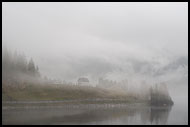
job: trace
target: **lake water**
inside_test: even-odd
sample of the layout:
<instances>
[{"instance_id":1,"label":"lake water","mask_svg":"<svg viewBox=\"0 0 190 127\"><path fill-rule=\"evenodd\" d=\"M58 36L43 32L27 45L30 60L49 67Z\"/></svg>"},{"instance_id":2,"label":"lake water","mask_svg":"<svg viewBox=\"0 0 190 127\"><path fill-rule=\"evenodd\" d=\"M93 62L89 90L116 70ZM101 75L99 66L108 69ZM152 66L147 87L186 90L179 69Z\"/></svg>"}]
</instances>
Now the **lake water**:
<instances>
[{"instance_id":1,"label":"lake water","mask_svg":"<svg viewBox=\"0 0 190 127\"><path fill-rule=\"evenodd\" d=\"M138 103L134 104L85 104L71 105L73 104L65 105L61 105L47 106L49 105L43 106L38 106L16 107L12 107L3 106L2 113L2 118L3 124L41 124L57 125L70 124L83 124L81 125L90 124L115 124L113 125L120 124L118 125L125 124L125 125L138 124L188 124L188 114L186 109L179 107L182 105L175 104L171 107L152 107L148 106Z\"/></svg>"}]
</instances>

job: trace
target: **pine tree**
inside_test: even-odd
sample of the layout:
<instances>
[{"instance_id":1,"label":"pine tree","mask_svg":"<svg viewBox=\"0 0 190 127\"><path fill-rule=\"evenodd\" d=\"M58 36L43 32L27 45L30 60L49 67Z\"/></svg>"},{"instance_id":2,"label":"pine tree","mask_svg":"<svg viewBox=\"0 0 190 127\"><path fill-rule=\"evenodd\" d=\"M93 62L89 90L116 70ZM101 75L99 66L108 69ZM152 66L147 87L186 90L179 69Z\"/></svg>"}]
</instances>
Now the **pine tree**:
<instances>
[{"instance_id":1,"label":"pine tree","mask_svg":"<svg viewBox=\"0 0 190 127\"><path fill-rule=\"evenodd\" d=\"M32 58L31 58L28 64L28 70L29 74L32 74L30 75L35 76L36 68L35 70L35 65Z\"/></svg>"},{"instance_id":2,"label":"pine tree","mask_svg":"<svg viewBox=\"0 0 190 127\"><path fill-rule=\"evenodd\" d=\"M36 76L40 77L39 67L37 65L36 68Z\"/></svg>"}]
</instances>

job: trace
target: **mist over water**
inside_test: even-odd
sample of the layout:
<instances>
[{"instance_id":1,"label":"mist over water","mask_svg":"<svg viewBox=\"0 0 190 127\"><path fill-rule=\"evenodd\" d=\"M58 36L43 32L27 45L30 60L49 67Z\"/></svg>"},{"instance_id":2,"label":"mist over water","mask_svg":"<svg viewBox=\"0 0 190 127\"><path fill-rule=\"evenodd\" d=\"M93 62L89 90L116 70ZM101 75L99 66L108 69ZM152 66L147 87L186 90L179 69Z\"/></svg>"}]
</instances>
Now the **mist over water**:
<instances>
[{"instance_id":1,"label":"mist over water","mask_svg":"<svg viewBox=\"0 0 190 127\"><path fill-rule=\"evenodd\" d=\"M42 124L46 124L48 118L52 120L49 124L140 124L151 124L151 120L155 124L188 124L188 18L188 2L174 3L161 3L163 2L155 3L151 2L143 3L123 2L113 3L91 3L87 2L77 3L19 3L9 2L11 3L2 2L2 50L5 51L3 60L9 60L10 66L3 66L3 76L5 84L11 84L17 78L23 83L36 81L45 84L44 79L49 79L55 84L63 84L78 85L78 79L86 77L89 81L88 86L104 88L115 91L114 95L126 93L134 93L136 98L147 93L150 87L155 87L157 85L167 86L167 90L174 103L171 109L161 110L156 110L149 107L143 108L138 107L131 111L134 117L124 113L124 109L117 108L117 114L112 110L107 110L101 115L101 109L91 111L91 109L85 110L77 109L74 115L62 116L65 112L60 113L56 118L64 117L65 121L60 120L58 123L54 119L49 117L60 110L55 108L48 116L44 116L44 120L40 120ZM4 119L6 124L6 118L10 115L16 116L13 111L6 110ZM31 57L35 64L33 73L28 68L28 63L31 63ZM7 123L11 122L16 123L20 120L13 117ZM22 110L17 112L23 113L23 118L30 112ZM78 117L87 121L78 121L72 123L70 120L77 120ZM13 55L10 58L6 56L6 49ZM30 124L35 123L41 123L34 120L27 122ZM164 120L153 120L154 116ZM35 117L38 115L34 113L30 115ZM40 110L42 114L48 112ZM109 120L103 118L110 116ZM87 119L88 114L92 119ZM13 77L12 82L8 79ZM21 72L17 67L23 69ZM97 117L101 118L100 122ZM11 98L10 94L7 98ZM152 112L153 116L149 116ZM148 120L140 120L146 118ZM34 77L31 76L34 72ZM5 61L4 65L7 65Z\"/></svg>"}]
</instances>

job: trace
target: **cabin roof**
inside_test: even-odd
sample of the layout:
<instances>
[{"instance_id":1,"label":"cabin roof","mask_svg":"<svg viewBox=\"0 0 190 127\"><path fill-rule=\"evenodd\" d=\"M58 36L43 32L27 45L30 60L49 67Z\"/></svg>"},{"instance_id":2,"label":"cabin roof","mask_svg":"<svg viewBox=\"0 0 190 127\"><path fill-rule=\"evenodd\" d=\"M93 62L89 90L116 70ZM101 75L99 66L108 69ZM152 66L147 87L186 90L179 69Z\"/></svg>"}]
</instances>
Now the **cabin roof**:
<instances>
[{"instance_id":1,"label":"cabin roof","mask_svg":"<svg viewBox=\"0 0 190 127\"><path fill-rule=\"evenodd\" d=\"M80 78L79 77L78 82L89 82L88 78Z\"/></svg>"}]
</instances>

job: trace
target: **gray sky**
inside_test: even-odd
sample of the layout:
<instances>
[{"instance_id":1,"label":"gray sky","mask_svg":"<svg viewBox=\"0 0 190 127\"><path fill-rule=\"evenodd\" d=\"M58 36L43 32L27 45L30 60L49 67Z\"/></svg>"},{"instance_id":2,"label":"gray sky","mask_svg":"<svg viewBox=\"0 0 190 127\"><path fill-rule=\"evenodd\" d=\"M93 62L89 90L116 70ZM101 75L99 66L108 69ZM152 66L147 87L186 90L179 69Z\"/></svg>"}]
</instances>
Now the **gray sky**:
<instances>
[{"instance_id":1,"label":"gray sky","mask_svg":"<svg viewBox=\"0 0 190 127\"><path fill-rule=\"evenodd\" d=\"M130 67L134 65L126 61L140 61L141 64L146 63L152 63L155 69L166 65L177 58L183 56L188 57L188 2L166 3L157 2L149 3L97 3L99 2L91 3L19 3L3 3L2 14L2 27L3 44L12 49L20 51L25 53L28 58L33 57L43 74L51 77L69 80L75 80L80 76L88 76L92 77L109 75L107 77L113 77L113 72L118 75L127 72L130 74L135 72Z\"/></svg>"}]
</instances>

